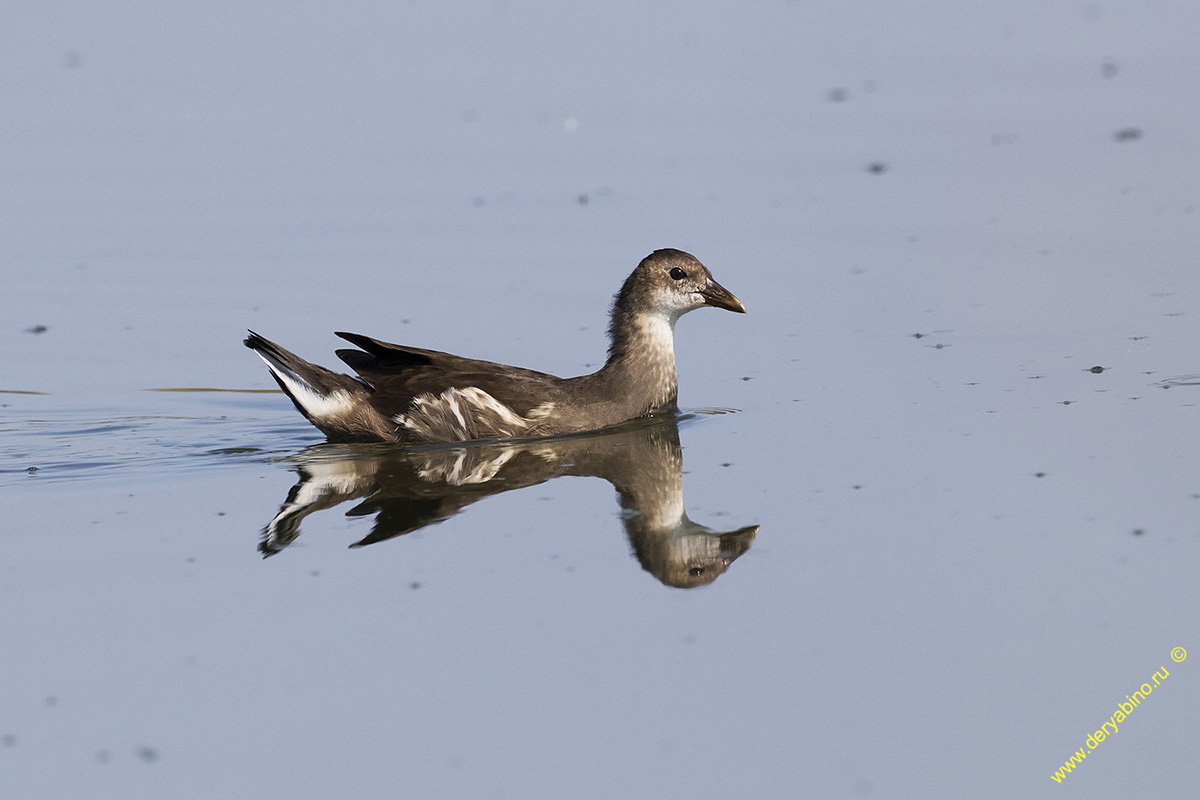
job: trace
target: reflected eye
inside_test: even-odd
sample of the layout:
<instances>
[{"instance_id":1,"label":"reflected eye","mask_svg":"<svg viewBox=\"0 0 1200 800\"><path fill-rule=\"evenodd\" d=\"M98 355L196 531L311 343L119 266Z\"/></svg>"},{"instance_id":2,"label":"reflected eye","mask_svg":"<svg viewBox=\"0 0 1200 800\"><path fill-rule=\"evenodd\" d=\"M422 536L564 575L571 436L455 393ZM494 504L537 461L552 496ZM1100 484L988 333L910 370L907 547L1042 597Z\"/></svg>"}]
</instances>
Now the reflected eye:
<instances>
[{"instance_id":1,"label":"reflected eye","mask_svg":"<svg viewBox=\"0 0 1200 800\"><path fill-rule=\"evenodd\" d=\"M680 280L686 278L687 276L686 272L679 268L676 267L671 269L670 273L670 277L675 280Z\"/></svg>"}]
</instances>

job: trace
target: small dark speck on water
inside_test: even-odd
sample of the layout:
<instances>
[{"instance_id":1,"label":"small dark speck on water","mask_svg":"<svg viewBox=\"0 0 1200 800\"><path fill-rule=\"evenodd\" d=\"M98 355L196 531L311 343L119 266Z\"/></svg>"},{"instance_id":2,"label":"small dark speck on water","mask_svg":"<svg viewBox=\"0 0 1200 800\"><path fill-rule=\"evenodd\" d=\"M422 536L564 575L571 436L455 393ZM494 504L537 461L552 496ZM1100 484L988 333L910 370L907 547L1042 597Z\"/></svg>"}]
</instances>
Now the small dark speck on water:
<instances>
[{"instance_id":1,"label":"small dark speck on water","mask_svg":"<svg viewBox=\"0 0 1200 800\"><path fill-rule=\"evenodd\" d=\"M485 202L482 197L476 197L473 201L473 205L475 208L479 208L483 206Z\"/></svg>"},{"instance_id":2,"label":"small dark speck on water","mask_svg":"<svg viewBox=\"0 0 1200 800\"><path fill-rule=\"evenodd\" d=\"M577 197L577 202L580 206L584 206L588 205L589 201L589 196L585 193L580 193Z\"/></svg>"},{"instance_id":3,"label":"small dark speck on water","mask_svg":"<svg viewBox=\"0 0 1200 800\"><path fill-rule=\"evenodd\" d=\"M1139 536L1144 535L1145 532L1144 529L1139 528L1135 528L1132 532L1134 536Z\"/></svg>"},{"instance_id":4,"label":"small dark speck on water","mask_svg":"<svg viewBox=\"0 0 1200 800\"><path fill-rule=\"evenodd\" d=\"M1094 374L1100 374L1104 372L1106 368L1100 365L1096 365L1087 370L1085 370Z\"/></svg>"},{"instance_id":5,"label":"small dark speck on water","mask_svg":"<svg viewBox=\"0 0 1200 800\"><path fill-rule=\"evenodd\" d=\"M38 324L26 329L26 333L30 333L35 335L44 333L49 329L46 325Z\"/></svg>"},{"instance_id":6,"label":"small dark speck on water","mask_svg":"<svg viewBox=\"0 0 1200 800\"><path fill-rule=\"evenodd\" d=\"M1140 128L1132 127L1119 130L1114 133L1114 139L1119 142L1128 141L1133 141L1139 139L1143 136L1143 132Z\"/></svg>"},{"instance_id":7,"label":"small dark speck on water","mask_svg":"<svg viewBox=\"0 0 1200 800\"><path fill-rule=\"evenodd\" d=\"M726 468L732 466L731 462L724 462L720 464L721 467L725 467Z\"/></svg>"},{"instance_id":8,"label":"small dark speck on water","mask_svg":"<svg viewBox=\"0 0 1200 800\"><path fill-rule=\"evenodd\" d=\"M101 764L106 764L110 763L112 757L110 752L106 750L100 750L95 755L96 761Z\"/></svg>"},{"instance_id":9,"label":"small dark speck on water","mask_svg":"<svg viewBox=\"0 0 1200 800\"><path fill-rule=\"evenodd\" d=\"M828 96L829 100L833 102L842 102L848 99L848 90L844 88L835 88L829 91Z\"/></svg>"},{"instance_id":10,"label":"small dark speck on water","mask_svg":"<svg viewBox=\"0 0 1200 800\"><path fill-rule=\"evenodd\" d=\"M852 489L857 490L863 489L861 484L857 484L852 486Z\"/></svg>"},{"instance_id":11,"label":"small dark speck on water","mask_svg":"<svg viewBox=\"0 0 1200 800\"><path fill-rule=\"evenodd\" d=\"M1069 405L1073 402L1070 400L1065 400L1060 402L1062 403L1061 404L1065 405Z\"/></svg>"},{"instance_id":12,"label":"small dark speck on water","mask_svg":"<svg viewBox=\"0 0 1200 800\"><path fill-rule=\"evenodd\" d=\"M917 333L912 334L913 338L918 339L918 340L924 337L925 335L919 332Z\"/></svg>"},{"instance_id":13,"label":"small dark speck on water","mask_svg":"<svg viewBox=\"0 0 1200 800\"><path fill-rule=\"evenodd\" d=\"M47 707L53 707L57 706L58 702L58 698L54 696L49 696L44 699L44 705Z\"/></svg>"},{"instance_id":14,"label":"small dark speck on water","mask_svg":"<svg viewBox=\"0 0 1200 800\"><path fill-rule=\"evenodd\" d=\"M422 584L418 581L414 581L409 584L409 588L413 590L418 590L422 588Z\"/></svg>"},{"instance_id":15,"label":"small dark speck on water","mask_svg":"<svg viewBox=\"0 0 1200 800\"><path fill-rule=\"evenodd\" d=\"M742 379L744 381L748 381L752 380L752 377L750 376L743 376Z\"/></svg>"},{"instance_id":16,"label":"small dark speck on water","mask_svg":"<svg viewBox=\"0 0 1200 800\"><path fill-rule=\"evenodd\" d=\"M867 166L867 171L873 174L882 174L887 170L887 166L882 162L873 162Z\"/></svg>"},{"instance_id":17,"label":"small dark speck on water","mask_svg":"<svg viewBox=\"0 0 1200 800\"><path fill-rule=\"evenodd\" d=\"M17 743L17 737L12 734L6 734L2 737L0 737L0 743L5 747L15 747Z\"/></svg>"},{"instance_id":18,"label":"small dark speck on water","mask_svg":"<svg viewBox=\"0 0 1200 800\"><path fill-rule=\"evenodd\" d=\"M1036 472L1038 473L1034 473L1034 477L1041 478L1045 477L1048 474L1044 472Z\"/></svg>"},{"instance_id":19,"label":"small dark speck on water","mask_svg":"<svg viewBox=\"0 0 1200 800\"><path fill-rule=\"evenodd\" d=\"M309 573L311 577L317 577L321 574L319 570L313 570Z\"/></svg>"},{"instance_id":20,"label":"small dark speck on water","mask_svg":"<svg viewBox=\"0 0 1200 800\"><path fill-rule=\"evenodd\" d=\"M1114 78L1118 73L1118 68L1117 64L1111 61L1106 61L1101 66L1101 73L1104 78Z\"/></svg>"},{"instance_id":21,"label":"small dark speck on water","mask_svg":"<svg viewBox=\"0 0 1200 800\"><path fill-rule=\"evenodd\" d=\"M27 468L26 467L26 472L30 474L32 474L36 473L39 469L39 468L35 466L31 466Z\"/></svg>"},{"instance_id":22,"label":"small dark speck on water","mask_svg":"<svg viewBox=\"0 0 1200 800\"><path fill-rule=\"evenodd\" d=\"M138 757L143 761L147 763L152 763L158 760L160 754L154 749L147 746L138 747L137 753Z\"/></svg>"}]
</instances>

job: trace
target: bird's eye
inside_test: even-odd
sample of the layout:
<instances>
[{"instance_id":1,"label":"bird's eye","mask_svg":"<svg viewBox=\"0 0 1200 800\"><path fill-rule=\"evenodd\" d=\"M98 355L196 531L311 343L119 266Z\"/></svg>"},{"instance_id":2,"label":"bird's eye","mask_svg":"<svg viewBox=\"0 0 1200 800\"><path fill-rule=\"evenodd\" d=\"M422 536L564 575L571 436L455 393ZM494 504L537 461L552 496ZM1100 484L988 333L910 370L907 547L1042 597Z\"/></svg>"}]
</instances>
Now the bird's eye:
<instances>
[{"instance_id":1,"label":"bird's eye","mask_svg":"<svg viewBox=\"0 0 1200 800\"><path fill-rule=\"evenodd\" d=\"M681 280L687 277L687 275L685 271L677 267L671 269L670 273L670 277L675 280Z\"/></svg>"},{"instance_id":2,"label":"bird's eye","mask_svg":"<svg viewBox=\"0 0 1200 800\"><path fill-rule=\"evenodd\" d=\"M701 567L692 567L689 571L689 575L693 577L700 577L705 573L705 569Z\"/></svg>"}]
</instances>

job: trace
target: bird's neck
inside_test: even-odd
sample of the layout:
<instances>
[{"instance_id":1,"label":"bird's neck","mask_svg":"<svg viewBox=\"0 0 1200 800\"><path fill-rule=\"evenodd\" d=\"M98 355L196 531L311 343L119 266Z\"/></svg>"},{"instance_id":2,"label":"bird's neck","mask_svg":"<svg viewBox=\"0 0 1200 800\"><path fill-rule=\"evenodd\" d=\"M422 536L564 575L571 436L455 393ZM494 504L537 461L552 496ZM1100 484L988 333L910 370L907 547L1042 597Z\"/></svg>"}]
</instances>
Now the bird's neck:
<instances>
[{"instance_id":1,"label":"bird's neck","mask_svg":"<svg viewBox=\"0 0 1200 800\"><path fill-rule=\"evenodd\" d=\"M642 408L638 413L676 407L677 385L673 339L675 317L660 313L640 312L629 313L618 310L614 314L608 360L600 372L613 387L627 394L629 402Z\"/></svg>"}]
</instances>

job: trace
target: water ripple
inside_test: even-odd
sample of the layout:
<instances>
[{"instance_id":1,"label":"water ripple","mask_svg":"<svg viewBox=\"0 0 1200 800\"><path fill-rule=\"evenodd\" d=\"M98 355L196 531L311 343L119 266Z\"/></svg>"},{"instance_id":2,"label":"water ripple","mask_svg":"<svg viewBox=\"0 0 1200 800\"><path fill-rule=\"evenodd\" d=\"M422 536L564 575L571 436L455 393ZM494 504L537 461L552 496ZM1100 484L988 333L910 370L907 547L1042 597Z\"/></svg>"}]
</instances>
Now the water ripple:
<instances>
[{"instance_id":1,"label":"water ripple","mask_svg":"<svg viewBox=\"0 0 1200 800\"><path fill-rule=\"evenodd\" d=\"M53 397L43 401L32 399L23 408L0 403L0 487L63 481L143 478L154 475L168 475L237 464L283 460L323 439L320 434L281 402L277 391L261 397L246 393L193 390L159 390L150 410L141 410L142 400L115 408L71 408L52 405ZM687 409L676 416L682 426L709 416L732 413L733 409ZM634 421L626 425L637 426L644 421Z\"/></svg>"},{"instance_id":2,"label":"water ripple","mask_svg":"<svg viewBox=\"0 0 1200 800\"><path fill-rule=\"evenodd\" d=\"M184 472L249 461L269 461L313 443L320 435L301 420L282 426L283 410L258 410L234 405L219 414L115 413L92 409L60 409L30 413L4 408L5 418L0 423L0 486L28 485L28 481L47 482L110 478L133 471L146 475Z\"/></svg>"}]
</instances>

